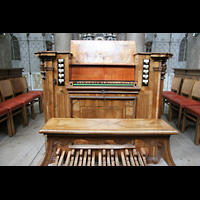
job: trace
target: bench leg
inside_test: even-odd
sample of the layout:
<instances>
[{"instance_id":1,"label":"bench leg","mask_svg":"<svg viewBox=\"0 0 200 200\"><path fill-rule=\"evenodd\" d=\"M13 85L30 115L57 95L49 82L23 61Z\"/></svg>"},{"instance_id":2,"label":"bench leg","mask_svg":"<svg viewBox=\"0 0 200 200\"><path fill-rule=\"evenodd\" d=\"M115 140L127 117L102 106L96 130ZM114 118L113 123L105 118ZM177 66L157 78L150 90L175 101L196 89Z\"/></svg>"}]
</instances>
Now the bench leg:
<instances>
[{"instance_id":1,"label":"bench leg","mask_svg":"<svg viewBox=\"0 0 200 200\"><path fill-rule=\"evenodd\" d=\"M169 138L163 138L163 141L162 142L158 142L157 144L159 152L160 152L161 156L169 166L176 166L176 164L175 164L171 155L169 142Z\"/></svg>"}]
</instances>

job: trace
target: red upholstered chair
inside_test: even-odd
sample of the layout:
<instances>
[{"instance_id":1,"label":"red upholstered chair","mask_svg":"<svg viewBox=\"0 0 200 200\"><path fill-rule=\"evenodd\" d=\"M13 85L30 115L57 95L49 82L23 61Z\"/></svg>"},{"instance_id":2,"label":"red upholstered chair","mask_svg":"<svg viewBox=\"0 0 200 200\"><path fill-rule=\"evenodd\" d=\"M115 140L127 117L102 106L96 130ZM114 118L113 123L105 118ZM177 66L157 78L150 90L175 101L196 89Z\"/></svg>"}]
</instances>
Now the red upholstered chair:
<instances>
[{"instance_id":1,"label":"red upholstered chair","mask_svg":"<svg viewBox=\"0 0 200 200\"><path fill-rule=\"evenodd\" d=\"M184 132L185 131L185 127L186 117L190 118L191 119L196 122L196 126L195 135L194 141L195 145L199 145L200 133L200 106L185 106L183 116L182 130L180 131Z\"/></svg>"},{"instance_id":2,"label":"red upholstered chair","mask_svg":"<svg viewBox=\"0 0 200 200\"><path fill-rule=\"evenodd\" d=\"M13 135L11 123L10 118L10 113L9 115L10 112L8 108L0 107L0 123L6 120L7 120L7 125L8 133L10 137ZM0 103L1 105L1 101Z\"/></svg>"},{"instance_id":3,"label":"red upholstered chair","mask_svg":"<svg viewBox=\"0 0 200 200\"><path fill-rule=\"evenodd\" d=\"M181 95L166 94L166 96L165 97L168 102L169 106L168 119L170 122L172 118L172 111L171 100L174 99L187 99L191 97L191 92L194 84L194 80L185 78L183 82L183 84L181 90Z\"/></svg>"},{"instance_id":4,"label":"red upholstered chair","mask_svg":"<svg viewBox=\"0 0 200 200\"><path fill-rule=\"evenodd\" d=\"M165 102L167 105L168 103L167 99L166 99L168 95L179 95L180 86L181 84L182 78L176 77L174 77L171 87L171 91L163 91L162 107L162 116L164 113Z\"/></svg>"},{"instance_id":5,"label":"red upholstered chair","mask_svg":"<svg viewBox=\"0 0 200 200\"><path fill-rule=\"evenodd\" d=\"M12 132L13 133L8 135L11 136L15 135L15 129L13 121L13 116L21 112L23 112L23 125L25 126L27 123L27 118L25 114L25 108L23 103L19 101L4 101L8 98L13 98L14 96L12 89L12 88L11 84L9 80L4 80L0 81L0 88L2 100L4 102L0 102L0 107L3 108L7 108L9 111L11 128Z\"/></svg>"},{"instance_id":6,"label":"red upholstered chair","mask_svg":"<svg viewBox=\"0 0 200 200\"><path fill-rule=\"evenodd\" d=\"M191 99L172 99L170 103L170 108L169 108L172 113L172 109L176 109L177 110L178 108L179 113L178 124L178 128L180 128L181 122L181 118L183 109L187 106L194 106L199 105L200 107L200 102L196 100L193 99L197 98L200 99L200 94L199 90L200 86L200 81L195 81L194 84L191 94Z\"/></svg>"},{"instance_id":7,"label":"red upholstered chair","mask_svg":"<svg viewBox=\"0 0 200 200\"><path fill-rule=\"evenodd\" d=\"M42 104L43 100L43 91L29 91L27 81L25 77L21 77L20 79L23 86L23 90L26 95L33 96L34 98L34 103L39 102L39 105L40 115L43 111L43 102Z\"/></svg>"},{"instance_id":8,"label":"red upholstered chair","mask_svg":"<svg viewBox=\"0 0 200 200\"><path fill-rule=\"evenodd\" d=\"M26 114L26 109L30 107L31 107L31 113L32 119L35 119L34 108L34 103L33 101L35 97L33 96L27 95L23 93L24 91L22 83L20 79L21 78L13 78L9 79L11 83L13 90L15 98L12 98L6 101L18 101L22 102L25 106L25 112ZM28 123L27 124L28 126Z\"/></svg>"},{"instance_id":9,"label":"red upholstered chair","mask_svg":"<svg viewBox=\"0 0 200 200\"><path fill-rule=\"evenodd\" d=\"M163 91L163 94L171 94L169 93L173 94L174 93L179 94L180 87L182 79L183 78L178 77L174 77L171 87L171 91Z\"/></svg>"}]
</instances>

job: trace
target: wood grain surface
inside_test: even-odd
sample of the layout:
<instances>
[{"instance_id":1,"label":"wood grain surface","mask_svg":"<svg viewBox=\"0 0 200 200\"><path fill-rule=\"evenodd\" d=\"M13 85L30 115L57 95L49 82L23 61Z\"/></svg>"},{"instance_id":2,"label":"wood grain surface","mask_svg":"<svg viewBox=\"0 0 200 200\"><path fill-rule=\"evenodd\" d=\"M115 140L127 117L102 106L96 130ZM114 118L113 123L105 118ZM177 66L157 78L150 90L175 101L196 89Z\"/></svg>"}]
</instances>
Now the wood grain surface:
<instances>
[{"instance_id":1,"label":"wood grain surface","mask_svg":"<svg viewBox=\"0 0 200 200\"><path fill-rule=\"evenodd\" d=\"M162 119L93 119L73 118L51 118L42 128L39 133L50 134L82 134L80 135L89 134L111 134L115 135L119 134L138 135L169 135L178 134L178 131L177 131Z\"/></svg>"}]
</instances>

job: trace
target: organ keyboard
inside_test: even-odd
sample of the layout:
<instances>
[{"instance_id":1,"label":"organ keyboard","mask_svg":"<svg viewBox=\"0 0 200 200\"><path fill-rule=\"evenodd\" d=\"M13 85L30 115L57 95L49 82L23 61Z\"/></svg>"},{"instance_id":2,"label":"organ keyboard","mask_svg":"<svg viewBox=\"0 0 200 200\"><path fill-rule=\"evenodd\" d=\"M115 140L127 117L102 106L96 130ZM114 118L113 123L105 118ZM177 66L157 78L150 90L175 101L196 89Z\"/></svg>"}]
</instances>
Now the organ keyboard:
<instances>
[{"instance_id":1,"label":"organ keyboard","mask_svg":"<svg viewBox=\"0 0 200 200\"><path fill-rule=\"evenodd\" d=\"M132 87L137 85L136 84L135 82L130 82L126 81L128 82L114 81L74 81L69 83L71 87L72 86L103 86L101 87L108 86L115 86L119 87L121 86L125 87L130 86Z\"/></svg>"}]
</instances>

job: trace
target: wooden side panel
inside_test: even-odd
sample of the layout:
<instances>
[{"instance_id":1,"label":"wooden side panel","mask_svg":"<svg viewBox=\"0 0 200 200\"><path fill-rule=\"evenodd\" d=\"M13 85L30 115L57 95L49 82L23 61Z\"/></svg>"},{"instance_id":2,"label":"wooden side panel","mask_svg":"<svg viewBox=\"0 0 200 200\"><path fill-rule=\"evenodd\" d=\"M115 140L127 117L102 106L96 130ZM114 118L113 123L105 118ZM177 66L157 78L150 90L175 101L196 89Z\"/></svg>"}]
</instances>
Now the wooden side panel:
<instances>
[{"instance_id":1,"label":"wooden side panel","mask_svg":"<svg viewBox=\"0 0 200 200\"><path fill-rule=\"evenodd\" d=\"M43 95L44 107L45 123L51 118L54 117L54 98L53 81L53 74L52 61L48 61L44 62L44 67L47 69L45 73L45 79L43 81Z\"/></svg>"},{"instance_id":2,"label":"wooden side panel","mask_svg":"<svg viewBox=\"0 0 200 200\"><path fill-rule=\"evenodd\" d=\"M67 85L69 85L69 55L64 53L60 54L57 54L56 59L55 58L53 63L54 69L54 80L56 80L56 84L54 83L52 83L54 90L54 103L55 117L61 118L65 118L68 117L68 92L66 88ZM65 82L64 86L59 86L58 83L58 64L57 60L60 59L64 59L64 64L65 68L64 75Z\"/></svg>"},{"instance_id":3,"label":"wooden side panel","mask_svg":"<svg viewBox=\"0 0 200 200\"><path fill-rule=\"evenodd\" d=\"M137 53L139 54L135 55L136 61L136 67L135 76L138 80L138 86L141 87L140 93L138 98L137 111L137 118L156 119L160 118L161 116L162 97L163 83L163 78L160 73L164 73L164 68L163 64L166 62L166 58L161 57L164 55L157 53L159 54L151 53L153 54L145 53ZM142 84L143 68L143 61L144 59L148 59L150 60L149 73L149 77L148 86L143 86Z\"/></svg>"},{"instance_id":4,"label":"wooden side panel","mask_svg":"<svg viewBox=\"0 0 200 200\"><path fill-rule=\"evenodd\" d=\"M49 81L49 96L50 110L50 118L53 118L54 116L54 97L53 82L53 71L50 71L49 74L48 83ZM51 64L52 66L52 61Z\"/></svg>"},{"instance_id":5,"label":"wooden side panel","mask_svg":"<svg viewBox=\"0 0 200 200\"><path fill-rule=\"evenodd\" d=\"M137 118L150 119L152 118L152 91L147 91L144 93L139 95L138 100L139 104L138 102L137 113Z\"/></svg>"},{"instance_id":6,"label":"wooden side panel","mask_svg":"<svg viewBox=\"0 0 200 200\"><path fill-rule=\"evenodd\" d=\"M66 118L67 116L67 99L65 94L61 93L62 94L57 94L58 105L60 105L58 108L58 114L59 118Z\"/></svg>"}]
</instances>

